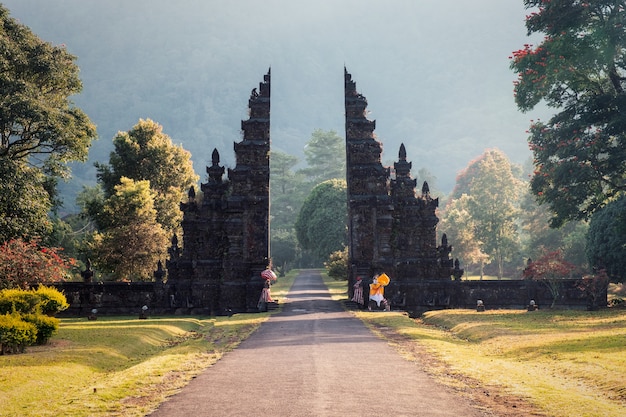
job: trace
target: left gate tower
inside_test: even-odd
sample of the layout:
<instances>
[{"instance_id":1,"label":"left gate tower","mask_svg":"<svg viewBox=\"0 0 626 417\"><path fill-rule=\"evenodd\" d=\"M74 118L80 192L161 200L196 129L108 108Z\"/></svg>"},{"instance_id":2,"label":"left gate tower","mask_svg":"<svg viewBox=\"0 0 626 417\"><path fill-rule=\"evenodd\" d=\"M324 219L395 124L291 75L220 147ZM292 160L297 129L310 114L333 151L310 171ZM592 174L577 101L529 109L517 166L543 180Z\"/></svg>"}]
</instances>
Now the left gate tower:
<instances>
[{"instance_id":1,"label":"left gate tower","mask_svg":"<svg viewBox=\"0 0 626 417\"><path fill-rule=\"evenodd\" d=\"M183 213L182 230L182 242L174 235L170 249L167 264L167 279L165 291L171 309L186 314L209 314L213 315L257 311L257 303L264 284L259 274L269 265L269 195L270 111L271 71L268 71L258 88L252 90L249 100L249 118L241 123L244 140L234 143L236 166L228 169L224 179L225 168L220 165L220 155L217 149L213 149L211 165L207 167L207 182L201 184L201 193L196 194L194 187L189 190L187 202L181 203Z\"/></svg>"}]
</instances>

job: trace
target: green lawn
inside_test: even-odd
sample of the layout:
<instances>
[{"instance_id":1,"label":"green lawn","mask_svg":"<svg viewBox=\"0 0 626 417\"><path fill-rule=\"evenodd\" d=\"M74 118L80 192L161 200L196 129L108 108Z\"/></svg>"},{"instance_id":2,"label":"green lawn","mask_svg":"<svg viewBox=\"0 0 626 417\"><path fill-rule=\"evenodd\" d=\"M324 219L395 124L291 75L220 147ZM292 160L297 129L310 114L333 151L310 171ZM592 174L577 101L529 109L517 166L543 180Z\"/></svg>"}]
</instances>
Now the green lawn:
<instances>
[{"instance_id":1,"label":"green lawn","mask_svg":"<svg viewBox=\"0 0 626 417\"><path fill-rule=\"evenodd\" d=\"M469 378L487 386L497 386L507 393L524 398L539 411L548 416L622 417L626 414L626 309L616 308L592 312L583 311L543 310L532 312L517 310L496 310L479 313L473 310L447 310L427 312L421 319L412 319L402 312L353 312L361 319L384 337L380 329L391 330L415 348L407 350L407 345L393 344L411 360L417 360L415 352L425 352L438 358L445 366L429 370L449 383L449 376L455 374ZM346 283L325 279L336 299L345 299Z\"/></svg>"},{"instance_id":2,"label":"green lawn","mask_svg":"<svg viewBox=\"0 0 626 417\"><path fill-rule=\"evenodd\" d=\"M153 317L143 320L133 317L100 317L93 322L83 318L62 319L59 330L48 345L27 348L24 354L0 356L0 415L4 417L53 416L82 417L115 416L144 416L187 383L193 377L217 361L226 352L235 347L269 317L269 313L255 314L237 314L231 317ZM272 288L272 295L279 299L284 298L294 279L296 270L284 278L280 278Z\"/></svg>"}]
</instances>

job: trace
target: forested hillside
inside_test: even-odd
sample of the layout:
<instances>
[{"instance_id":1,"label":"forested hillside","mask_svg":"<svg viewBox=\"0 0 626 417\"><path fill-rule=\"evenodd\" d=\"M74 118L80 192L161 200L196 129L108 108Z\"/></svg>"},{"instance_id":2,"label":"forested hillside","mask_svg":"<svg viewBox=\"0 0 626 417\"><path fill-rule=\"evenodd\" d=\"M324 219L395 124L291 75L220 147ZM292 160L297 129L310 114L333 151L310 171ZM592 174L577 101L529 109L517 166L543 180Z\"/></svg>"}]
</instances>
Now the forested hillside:
<instances>
[{"instance_id":1,"label":"forested hillside","mask_svg":"<svg viewBox=\"0 0 626 417\"><path fill-rule=\"evenodd\" d=\"M272 72L272 148L302 158L304 146L315 128L343 132L343 66L347 66L360 90L369 100L370 119L377 120L377 134L384 144L385 164L395 160L400 143L404 142L415 171L423 167L438 177L437 188L450 192L457 172L486 148L499 147L515 162L522 163L529 155L525 134L530 119L538 116L518 113L513 100L512 85L515 75L509 70L509 53L526 42L522 1L481 0L472 2L444 1L342 1L322 0L307 3L284 0L184 1L146 0L7 0L2 3L20 20L44 40L64 45L78 58L84 89L74 100L97 125L100 139L93 145L88 163L73 167L74 181L64 188L66 209L72 210L73 196L82 184L95 184L94 161L107 161L115 133L128 130L142 118L149 118L163 125L164 132L191 152L196 172L205 180L204 168L214 147L219 148L223 164L233 166L232 143L240 140L240 121L246 117L248 95L271 66Z\"/></svg>"}]
</instances>

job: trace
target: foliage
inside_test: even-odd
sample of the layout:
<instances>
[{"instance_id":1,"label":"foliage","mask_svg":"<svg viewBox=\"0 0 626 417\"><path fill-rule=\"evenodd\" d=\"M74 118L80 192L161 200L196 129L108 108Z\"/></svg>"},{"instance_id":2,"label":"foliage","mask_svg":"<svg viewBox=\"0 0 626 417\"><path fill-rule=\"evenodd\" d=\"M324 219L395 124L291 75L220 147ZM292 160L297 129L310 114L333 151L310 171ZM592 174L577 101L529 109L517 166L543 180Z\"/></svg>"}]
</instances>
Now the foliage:
<instances>
[{"instance_id":1,"label":"foliage","mask_svg":"<svg viewBox=\"0 0 626 417\"><path fill-rule=\"evenodd\" d=\"M453 196L459 196L450 201L452 213L458 219L452 219L457 230L447 229L446 233L463 237L466 245L466 255L479 262L484 261L484 255L489 255L489 260L497 263L499 279L503 276L504 263L514 258L519 250L518 241L517 221L519 214L519 199L523 184L517 176L521 171L517 166L511 164L505 154L498 150L488 150L473 161L459 174ZM452 203L455 199L463 201L456 204ZM464 233L463 227L472 229ZM454 224L448 221L448 227Z\"/></svg>"},{"instance_id":2,"label":"foliage","mask_svg":"<svg viewBox=\"0 0 626 417\"><path fill-rule=\"evenodd\" d=\"M20 315L15 313L11 314L8 313L0 316L0 354L15 353L23 353L26 346L36 343L37 329L34 324L22 320Z\"/></svg>"},{"instance_id":3,"label":"foliage","mask_svg":"<svg viewBox=\"0 0 626 417\"><path fill-rule=\"evenodd\" d=\"M11 313L26 314L37 312L41 300L40 296L31 290L13 288L9 289L0 290L0 314L9 314Z\"/></svg>"},{"instance_id":4,"label":"foliage","mask_svg":"<svg viewBox=\"0 0 626 417\"><path fill-rule=\"evenodd\" d=\"M545 254L535 261L530 261L523 273L525 278L538 281L546 285L553 297L551 308L553 308L561 293L561 282L562 280L571 278L571 274L576 270L576 266L564 260L560 251L554 251Z\"/></svg>"},{"instance_id":5,"label":"foliage","mask_svg":"<svg viewBox=\"0 0 626 417\"><path fill-rule=\"evenodd\" d=\"M48 213L51 208L51 199L44 186L44 178L40 171L30 167L24 161L16 161L0 155L0 242L5 242L12 239L23 238L28 240L47 235L53 229L48 217Z\"/></svg>"},{"instance_id":6,"label":"foliage","mask_svg":"<svg viewBox=\"0 0 626 417\"><path fill-rule=\"evenodd\" d=\"M288 271L295 261L299 253L298 243L296 235L294 230L278 229L271 234L271 255L272 261L281 276Z\"/></svg>"},{"instance_id":7,"label":"foliage","mask_svg":"<svg viewBox=\"0 0 626 417\"><path fill-rule=\"evenodd\" d=\"M311 187L305 175L302 171L294 172L293 169L299 160L294 156L283 153L279 151L271 151L270 161L271 219L270 225L272 230L272 237L280 229L292 231L301 207Z\"/></svg>"},{"instance_id":8,"label":"foliage","mask_svg":"<svg viewBox=\"0 0 626 417\"><path fill-rule=\"evenodd\" d=\"M326 260L331 253L341 249L346 245L347 231L346 184L345 180L334 179L323 182L315 187L305 201L296 221L295 227L299 243L304 249L312 251L320 261Z\"/></svg>"},{"instance_id":9,"label":"foliage","mask_svg":"<svg viewBox=\"0 0 626 417\"><path fill-rule=\"evenodd\" d=\"M577 287L583 291L589 300L589 309L594 310L598 308L600 300L606 300L607 289L610 282L609 278L605 270L601 270L594 274L584 276L578 283Z\"/></svg>"},{"instance_id":10,"label":"foliage","mask_svg":"<svg viewBox=\"0 0 626 417\"><path fill-rule=\"evenodd\" d=\"M179 227L182 216L179 205L191 186L196 184L198 177L194 172L190 153L178 145L174 145L170 137L162 132L162 126L151 120L140 120L129 132L120 132L113 140L115 151L110 153L109 164L96 163L98 181L102 186L106 198L113 196L116 191L115 187L119 184L124 177L136 181L149 180L151 189L154 193L154 204L157 214L157 220L166 231L173 232Z\"/></svg>"},{"instance_id":11,"label":"foliage","mask_svg":"<svg viewBox=\"0 0 626 417\"><path fill-rule=\"evenodd\" d=\"M626 197L623 196L618 199L611 202L601 209L594 213L590 221L587 237L587 256L590 264L598 270L604 269L613 282L623 282L626 278Z\"/></svg>"},{"instance_id":12,"label":"foliage","mask_svg":"<svg viewBox=\"0 0 626 417\"><path fill-rule=\"evenodd\" d=\"M523 252L525 257L534 259L538 258L544 253L559 250L563 253L564 258L582 270L588 270L588 264L585 252L586 238L588 223L584 221L571 221L557 229L549 227L549 222L551 215L546 205L538 205L528 187L521 200L520 220L520 228L523 244Z\"/></svg>"},{"instance_id":13,"label":"foliage","mask_svg":"<svg viewBox=\"0 0 626 417\"><path fill-rule=\"evenodd\" d=\"M438 230L445 232L448 238L448 241L453 243L453 256L463 264L467 270L469 266L476 265L483 266L489 259L489 255L485 254L481 249L482 243L476 236L477 226L469 211L468 203L471 197L463 193L460 197L452 200L447 204L442 214L440 223ZM482 266L480 272L482 279L483 273Z\"/></svg>"},{"instance_id":14,"label":"foliage","mask_svg":"<svg viewBox=\"0 0 626 417\"><path fill-rule=\"evenodd\" d=\"M308 167L302 170L310 179L313 184L318 184L327 180L334 179L345 178L346 166L346 154L344 140L334 130L326 131L319 129L315 129L305 147L304 152Z\"/></svg>"},{"instance_id":15,"label":"foliage","mask_svg":"<svg viewBox=\"0 0 626 417\"><path fill-rule=\"evenodd\" d=\"M90 257L93 261L97 269L110 274L116 280L150 280L159 260L164 258L167 245L167 236L156 219L157 214L153 204L154 200L149 181L136 181L123 177L120 184L115 187L115 194L105 201L102 217L108 226L105 231L95 233L90 244Z\"/></svg>"},{"instance_id":16,"label":"foliage","mask_svg":"<svg viewBox=\"0 0 626 417\"><path fill-rule=\"evenodd\" d=\"M626 124L624 117L626 110L624 47L626 43L626 9L622 3L608 0L589 2L573 0L524 0L525 7L537 9L525 19L528 34L542 33L546 36L538 46L526 45L511 56L511 68L519 74L515 85L515 101L522 111L532 110L542 99L550 107L561 110L547 122L537 121L530 126L529 144L534 156L535 171L531 180L531 187L539 202L548 204L553 214L551 225L557 228L568 221L588 218L608 201L625 190Z\"/></svg>"},{"instance_id":17,"label":"foliage","mask_svg":"<svg viewBox=\"0 0 626 417\"><path fill-rule=\"evenodd\" d=\"M65 296L62 292L53 287L44 286L40 284L34 292L40 299L39 309L43 315L54 315L69 308L69 305Z\"/></svg>"},{"instance_id":18,"label":"foliage","mask_svg":"<svg viewBox=\"0 0 626 417\"><path fill-rule=\"evenodd\" d=\"M61 249L41 246L36 239L29 242L20 239L13 239L0 245L0 288L27 288L34 283L46 283L63 281L70 277L70 270L77 264L74 259L61 256Z\"/></svg>"},{"instance_id":19,"label":"foliage","mask_svg":"<svg viewBox=\"0 0 626 417\"><path fill-rule=\"evenodd\" d=\"M82 89L76 57L68 53L64 46L55 46L38 38L30 29L9 16L9 11L0 4L0 66L2 70L0 81L0 217L0 242L19 237L27 239L44 236L51 228L46 216L48 210L59 203L56 198L57 178L66 178L69 174L68 162L86 160L91 143L96 137L96 129L85 113L73 105L69 97L79 93Z\"/></svg>"},{"instance_id":20,"label":"foliage","mask_svg":"<svg viewBox=\"0 0 626 417\"><path fill-rule=\"evenodd\" d=\"M42 313L51 316L62 311L67 309L69 305L64 294L52 287L48 287L41 285L36 289L25 290L16 288L0 290L0 314L16 312L22 314Z\"/></svg>"},{"instance_id":21,"label":"foliage","mask_svg":"<svg viewBox=\"0 0 626 417\"><path fill-rule=\"evenodd\" d=\"M346 247L340 251L336 251L330 254L328 261L325 262L324 265L327 271L328 276L336 280L342 280L346 281L348 278L348 248Z\"/></svg>"},{"instance_id":22,"label":"foliage","mask_svg":"<svg viewBox=\"0 0 626 417\"><path fill-rule=\"evenodd\" d=\"M60 320L56 318L42 314L26 314L21 316L21 319L26 322L33 324L36 328L36 338L34 343L38 345L43 345L47 343L54 334L58 331Z\"/></svg>"}]
</instances>

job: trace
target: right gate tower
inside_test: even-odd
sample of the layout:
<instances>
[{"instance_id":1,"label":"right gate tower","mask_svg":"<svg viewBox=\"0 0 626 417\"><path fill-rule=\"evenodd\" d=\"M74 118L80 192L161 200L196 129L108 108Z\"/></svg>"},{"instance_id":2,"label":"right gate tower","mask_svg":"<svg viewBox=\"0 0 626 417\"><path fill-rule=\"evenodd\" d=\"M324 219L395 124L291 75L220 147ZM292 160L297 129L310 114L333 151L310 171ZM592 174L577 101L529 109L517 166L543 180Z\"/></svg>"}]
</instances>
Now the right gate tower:
<instances>
[{"instance_id":1,"label":"right gate tower","mask_svg":"<svg viewBox=\"0 0 626 417\"><path fill-rule=\"evenodd\" d=\"M375 121L366 119L367 99L356 90L356 85L351 76L344 67L346 149L348 216L349 293L352 297L352 289L357 277L362 277L367 302L367 284L372 282L373 275L384 272L390 277L391 281L384 294L392 306L418 314L422 311L435 308L444 308L450 305L450 296L454 293L452 277L460 278L462 274L458 263L450 258L451 249L444 234L438 246L436 235L438 199L431 197L426 181L422 186L420 195L416 194L416 180L411 177L411 162L407 161L404 143L399 147L398 158L393 167L384 167L381 162L382 144L374 137Z\"/></svg>"}]
</instances>

